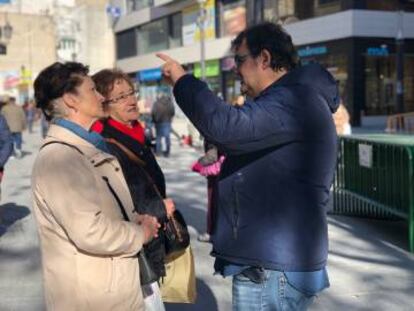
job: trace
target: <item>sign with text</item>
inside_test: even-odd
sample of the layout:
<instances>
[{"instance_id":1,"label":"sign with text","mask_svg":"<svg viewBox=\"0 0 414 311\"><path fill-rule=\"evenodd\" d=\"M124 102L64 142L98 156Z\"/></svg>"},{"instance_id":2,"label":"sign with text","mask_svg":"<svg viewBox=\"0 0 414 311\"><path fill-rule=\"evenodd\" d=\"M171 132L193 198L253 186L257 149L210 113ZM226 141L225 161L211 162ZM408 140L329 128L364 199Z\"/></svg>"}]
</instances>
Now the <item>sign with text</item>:
<instances>
[{"instance_id":1,"label":"sign with text","mask_svg":"<svg viewBox=\"0 0 414 311\"><path fill-rule=\"evenodd\" d=\"M208 77L215 77L219 75L220 71L220 69L219 60L209 60L205 62L207 63L206 64L205 71L206 69L205 76ZM194 66L194 71L193 73L195 77L200 78L201 76L201 68L200 63L195 63Z\"/></svg>"},{"instance_id":2,"label":"sign with text","mask_svg":"<svg viewBox=\"0 0 414 311\"><path fill-rule=\"evenodd\" d=\"M183 45L185 46L194 44L200 41L200 29L198 23L200 8L198 4L197 4L183 10L183 24L182 29ZM215 38L215 0L208 0L205 5L206 15L206 20L204 24L205 38L207 40Z\"/></svg>"},{"instance_id":3,"label":"sign with text","mask_svg":"<svg viewBox=\"0 0 414 311\"><path fill-rule=\"evenodd\" d=\"M359 160L359 165L363 167L370 168L372 168L373 162L373 152L372 145L363 144L359 144L358 146Z\"/></svg>"}]
</instances>

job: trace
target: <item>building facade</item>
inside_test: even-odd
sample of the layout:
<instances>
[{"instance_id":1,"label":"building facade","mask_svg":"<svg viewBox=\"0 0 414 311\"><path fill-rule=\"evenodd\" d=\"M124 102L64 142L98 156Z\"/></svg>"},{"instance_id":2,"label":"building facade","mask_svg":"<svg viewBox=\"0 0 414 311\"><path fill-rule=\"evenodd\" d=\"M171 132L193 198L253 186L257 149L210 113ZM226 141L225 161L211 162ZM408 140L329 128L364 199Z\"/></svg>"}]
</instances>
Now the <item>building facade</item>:
<instances>
[{"instance_id":1,"label":"building facade","mask_svg":"<svg viewBox=\"0 0 414 311\"><path fill-rule=\"evenodd\" d=\"M5 46L5 51L0 56L0 95L6 94L16 97L19 103L21 104L32 96L33 91L32 84L33 79L41 70L52 62L56 61L56 48L55 25L49 16L14 13L0 13L0 21L4 24L6 20L11 25L13 29L11 37Z\"/></svg>"},{"instance_id":2,"label":"building facade","mask_svg":"<svg viewBox=\"0 0 414 311\"><path fill-rule=\"evenodd\" d=\"M237 0L207 0L205 6L207 18L205 25L206 79L212 89L230 102L238 93L239 83L232 70L234 64L229 49L232 38L248 25L267 20L281 23L292 36L302 63L318 62L325 66L334 76L338 82L343 100L351 114L353 125L359 125L362 116L375 116L414 111L414 1L406 0L377 1L373 0L259 0L255 1ZM110 5L120 8L122 14L115 22L117 66L127 72L139 82L142 96L151 104L161 83L160 62L153 54L158 51L164 51L187 66L196 76L200 76L200 37L198 16L200 11L197 1L145 0L113 0Z\"/></svg>"},{"instance_id":3,"label":"building facade","mask_svg":"<svg viewBox=\"0 0 414 311\"><path fill-rule=\"evenodd\" d=\"M36 1L22 0L11 0L4 4L0 4L0 94L7 94L17 97L20 104L33 96L33 80L42 69L56 61L77 61L89 65L91 73L93 73L104 68L112 68L115 62L114 38L111 21L107 18L106 10L107 0L40 0ZM3 46L3 27L7 22L12 28L11 39Z\"/></svg>"}]
</instances>

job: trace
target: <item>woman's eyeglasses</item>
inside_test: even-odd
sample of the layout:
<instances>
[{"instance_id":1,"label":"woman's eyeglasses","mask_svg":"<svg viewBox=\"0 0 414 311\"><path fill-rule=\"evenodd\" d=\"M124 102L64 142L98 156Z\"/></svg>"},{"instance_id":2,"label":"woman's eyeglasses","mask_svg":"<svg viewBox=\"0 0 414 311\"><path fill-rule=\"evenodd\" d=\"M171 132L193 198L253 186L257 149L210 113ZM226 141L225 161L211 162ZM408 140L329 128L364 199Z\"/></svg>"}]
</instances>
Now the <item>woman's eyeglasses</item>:
<instances>
[{"instance_id":1,"label":"woman's eyeglasses","mask_svg":"<svg viewBox=\"0 0 414 311\"><path fill-rule=\"evenodd\" d=\"M129 92L119 96L112 99L107 99L109 100L104 101L104 104L116 104L122 102L129 97L133 96L137 98L138 98L139 94L139 91L132 90Z\"/></svg>"}]
</instances>

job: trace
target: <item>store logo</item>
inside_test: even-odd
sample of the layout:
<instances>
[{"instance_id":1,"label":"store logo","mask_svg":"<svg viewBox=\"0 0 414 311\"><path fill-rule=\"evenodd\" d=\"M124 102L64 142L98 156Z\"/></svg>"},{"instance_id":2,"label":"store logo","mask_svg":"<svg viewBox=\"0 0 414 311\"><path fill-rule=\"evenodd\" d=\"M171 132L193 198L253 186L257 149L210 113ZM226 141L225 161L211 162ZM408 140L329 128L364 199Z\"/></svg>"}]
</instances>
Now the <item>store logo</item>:
<instances>
[{"instance_id":1,"label":"store logo","mask_svg":"<svg viewBox=\"0 0 414 311\"><path fill-rule=\"evenodd\" d=\"M300 57L304 57L318 55L322 55L327 53L327 47L325 46L320 46L312 47L306 46L308 47L304 48L298 50L298 54Z\"/></svg>"},{"instance_id":2,"label":"store logo","mask_svg":"<svg viewBox=\"0 0 414 311\"><path fill-rule=\"evenodd\" d=\"M387 46L385 45L383 45L379 47L371 47L367 48L367 52L366 50L367 55L372 56L387 56L389 55L389 51Z\"/></svg>"}]
</instances>

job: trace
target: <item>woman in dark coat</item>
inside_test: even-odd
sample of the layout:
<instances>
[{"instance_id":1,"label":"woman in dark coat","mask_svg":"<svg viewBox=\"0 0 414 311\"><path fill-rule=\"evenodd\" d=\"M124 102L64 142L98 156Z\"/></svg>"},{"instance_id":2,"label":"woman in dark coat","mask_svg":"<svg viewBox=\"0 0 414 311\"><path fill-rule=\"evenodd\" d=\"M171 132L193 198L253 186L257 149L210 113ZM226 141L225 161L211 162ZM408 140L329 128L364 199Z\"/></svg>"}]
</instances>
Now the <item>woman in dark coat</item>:
<instances>
[{"instance_id":1,"label":"woman in dark coat","mask_svg":"<svg viewBox=\"0 0 414 311\"><path fill-rule=\"evenodd\" d=\"M106 140L111 153L116 156L120 163L134 202L135 208L139 214L147 214L156 216L161 225L165 224L168 216L172 214L175 208L172 200L166 197L166 189L164 176L151 150L145 145L144 130L138 121L139 113L137 103L137 93L129 76L119 70L105 69L92 76L98 91L106 98L105 107L109 117L94 124L92 129L102 135ZM158 238L154 239L144 247L146 256L158 278L165 276L165 268L164 264L165 254L164 233L160 230Z\"/></svg>"}]
</instances>

